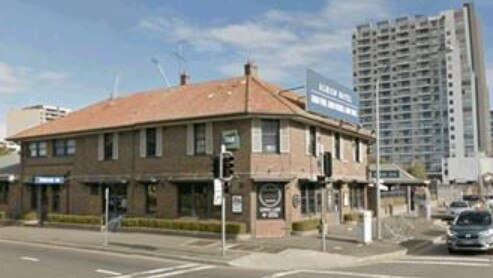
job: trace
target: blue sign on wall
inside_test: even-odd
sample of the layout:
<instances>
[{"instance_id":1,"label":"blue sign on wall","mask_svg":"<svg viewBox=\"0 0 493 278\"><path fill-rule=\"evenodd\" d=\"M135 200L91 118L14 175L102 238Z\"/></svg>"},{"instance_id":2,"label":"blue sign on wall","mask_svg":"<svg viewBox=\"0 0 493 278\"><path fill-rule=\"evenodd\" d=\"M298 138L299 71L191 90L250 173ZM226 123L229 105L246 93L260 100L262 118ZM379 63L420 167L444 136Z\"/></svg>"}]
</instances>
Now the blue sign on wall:
<instances>
[{"instance_id":1,"label":"blue sign on wall","mask_svg":"<svg viewBox=\"0 0 493 278\"><path fill-rule=\"evenodd\" d=\"M56 176L34 176L34 184L40 185L51 184L62 184L65 182L65 178L64 177Z\"/></svg>"},{"instance_id":2,"label":"blue sign on wall","mask_svg":"<svg viewBox=\"0 0 493 278\"><path fill-rule=\"evenodd\" d=\"M336 83L312 70L308 69L307 72L307 81L306 110L323 116L342 120L349 123L358 124L360 123L358 110L359 100L357 93Z\"/></svg>"}]
</instances>

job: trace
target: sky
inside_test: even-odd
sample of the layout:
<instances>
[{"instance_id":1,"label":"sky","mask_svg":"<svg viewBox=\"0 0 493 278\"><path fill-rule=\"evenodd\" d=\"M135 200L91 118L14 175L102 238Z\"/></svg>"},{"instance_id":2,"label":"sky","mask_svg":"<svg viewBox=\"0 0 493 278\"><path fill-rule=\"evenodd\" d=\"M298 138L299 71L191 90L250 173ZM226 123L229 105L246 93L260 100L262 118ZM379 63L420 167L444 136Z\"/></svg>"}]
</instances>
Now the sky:
<instances>
[{"instance_id":1,"label":"sky","mask_svg":"<svg viewBox=\"0 0 493 278\"><path fill-rule=\"evenodd\" d=\"M256 0L243 1L237 0L170 0L166 1L154 0L0 0L0 138L4 137L7 111L35 104L45 104L77 109L108 98L113 90L116 76L119 76L117 95L122 96L134 92L166 86L151 58L158 59L171 84L177 85L179 73L185 70L190 76L192 83L241 75L246 61L251 59L258 65L260 77L266 81L278 83L288 88L304 85L305 69L311 68L348 87L352 86L351 35L356 25L409 15L437 15L440 11L460 8L464 2L452 0ZM488 84L493 87L493 0L475 0L474 4L482 23Z\"/></svg>"}]
</instances>

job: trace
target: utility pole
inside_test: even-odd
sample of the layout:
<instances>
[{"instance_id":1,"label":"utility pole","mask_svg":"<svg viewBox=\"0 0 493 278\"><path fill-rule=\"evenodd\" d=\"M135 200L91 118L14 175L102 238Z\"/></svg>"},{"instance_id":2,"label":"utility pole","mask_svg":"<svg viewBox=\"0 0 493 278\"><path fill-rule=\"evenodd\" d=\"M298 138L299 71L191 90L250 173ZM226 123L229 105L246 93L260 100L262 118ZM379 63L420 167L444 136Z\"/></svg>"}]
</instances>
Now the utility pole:
<instances>
[{"instance_id":1,"label":"utility pole","mask_svg":"<svg viewBox=\"0 0 493 278\"><path fill-rule=\"evenodd\" d=\"M105 189L105 217L104 240L103 244L104 246L108 246L108 238L109 220L109 189L108 185Z\"/></svg>"}]
</instances>

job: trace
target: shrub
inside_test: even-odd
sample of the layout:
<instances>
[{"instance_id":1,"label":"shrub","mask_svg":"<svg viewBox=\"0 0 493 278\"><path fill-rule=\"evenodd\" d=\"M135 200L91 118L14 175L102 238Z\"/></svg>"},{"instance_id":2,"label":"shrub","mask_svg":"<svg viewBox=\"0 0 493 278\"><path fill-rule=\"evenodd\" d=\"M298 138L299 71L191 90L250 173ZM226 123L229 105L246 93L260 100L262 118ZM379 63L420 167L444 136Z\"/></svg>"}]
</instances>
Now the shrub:
<instances>
[{"instance_id":1,"label":"shrub","mask_svg":"<svg viewBox=\"0 0 493 278\"><path fill-rule=\"evenodd\" d=\"M344 214L343 219L346 222L356 222L360 220L360 214L356 212L352 212Z\"/></svg>"},{"instance_id":2,"label":"shrub","mask_svg":"<svg viewBox=\"0 0 493 278\"><path fill-rule=\"evenodd\" d=\"M65 223L86 224L100 225L102 221L100 220L102 220L99 216L87 215L79 215L59 214L48 214L48 221L50 222Z\"/></svg>"},{"instance_id":3,"label":"shrub","mask_svg":"<svg viewBox=\"0 0 493 278\"><path fill-rule=\"evenodd\" d=\"M4 211L0 211L0 219L6 219L6 212Z\"/></svg>"},{"instance_id":4,"label":"shrub","mask_svg":"<svg viewBox=\"0 0 493 278\"><path fill-rule=\"evenodd\" d=\"M308 219L295 222L292 223L292 230L295 231L309 231L318 229L320 224L320 219L316 218L312 219Z\"/></svg>"},{"instance_id":5,"label":"shrub","mask_svg":"<svg viewBox=\"0 0 493 278\"><path fill-rule=\"evenodd\" d=\"M214 220L204 220L182 219L174 219L176 220L168 219L140 218L124 218L121 226L132 227L138 226L140 227L159 228L163 229L180 230L194 231L207 232L217 233L221 232L221 222ZM246 231L246 227L244 223L234 222L227 222L226 225L226 233L231 234L244 234Z\"/></svg>"},{"instance_id":6,"label":"shrub","mask_svg":"<svg viewBox=\"0 0 493 278\"><path fill-rule=\"evenodd\" d=\"M35 211L28 211L30 212L26 212L22 213L20 218L23 220L34 220L38 219L37 214L37 212Z\"/></svg>"}]
</instances>

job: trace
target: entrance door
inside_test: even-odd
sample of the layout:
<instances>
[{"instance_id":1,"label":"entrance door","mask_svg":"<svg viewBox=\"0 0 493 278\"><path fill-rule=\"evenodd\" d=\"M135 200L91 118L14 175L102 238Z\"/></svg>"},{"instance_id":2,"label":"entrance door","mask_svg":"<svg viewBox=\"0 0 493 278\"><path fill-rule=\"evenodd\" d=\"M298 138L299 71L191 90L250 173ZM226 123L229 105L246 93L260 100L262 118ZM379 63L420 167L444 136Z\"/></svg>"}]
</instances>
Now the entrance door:
<instances>
[{"instance_id":1,"label":"entrance door","mask_svg":"<svg viewBox=\"0 0 493 278\"><path fill-rule=\"evenodd\" d=\"M106 187L109 187L109 211L110 215L118 216L127 212L128 196L127 189L127 185L117 184L107 184L102 186L101 194L102 198L102 212L105 212L106 201L105 196L105 191Z\"/></svg>"},{"instance_id":2,"label":"entrance door","mask_svg":"<svg viewBox=\"0 0 493 278\"><path fill-rule=\"evenodd\" d=\"M32 184L31 186L30 184L30 194L31 198L30 203L30 210L34 210L38 209L38 202L41 202L42 208L44 207L47 208L48 206L48 190L46 185L36 185Z\"/></svg>"}]
</instances>

